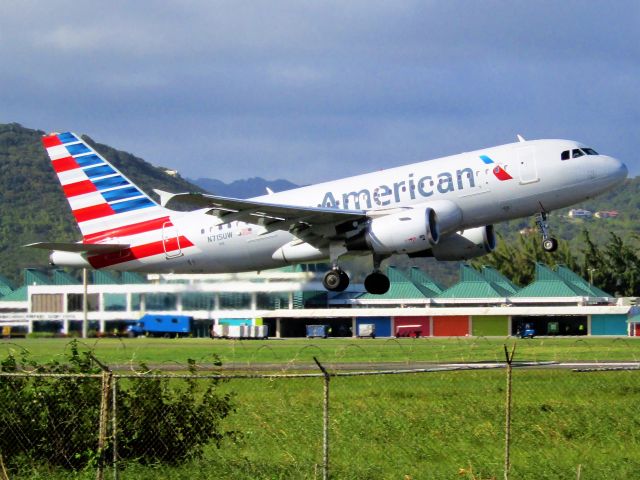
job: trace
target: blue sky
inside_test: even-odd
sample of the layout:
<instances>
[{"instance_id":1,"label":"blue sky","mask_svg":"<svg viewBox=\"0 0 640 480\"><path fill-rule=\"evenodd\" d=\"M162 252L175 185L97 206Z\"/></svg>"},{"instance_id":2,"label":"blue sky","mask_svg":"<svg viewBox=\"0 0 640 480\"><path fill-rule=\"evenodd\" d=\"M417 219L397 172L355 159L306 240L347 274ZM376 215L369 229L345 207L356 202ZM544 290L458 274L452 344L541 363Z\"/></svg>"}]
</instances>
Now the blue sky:
<instances>
[{"instance_id":1,"label":"blue sky","mask_svg":"<svg viewBox=\"0 0 640 480\"><path fill-rule=\"evenodd\" d=\"M186 178L209 177L227 181L255 176L311 183L514 141L518 132L527 138L569 138L584 142L600 151L625 160L634 176L640 173L640 3L636 1L389 1L361 0L316 2L294 1L56 1L7 0L0 18L0 122L18 122L28 127L52 131L71 130L135 154L155 164L179 169Z\"/></svg>"}]
</instances>

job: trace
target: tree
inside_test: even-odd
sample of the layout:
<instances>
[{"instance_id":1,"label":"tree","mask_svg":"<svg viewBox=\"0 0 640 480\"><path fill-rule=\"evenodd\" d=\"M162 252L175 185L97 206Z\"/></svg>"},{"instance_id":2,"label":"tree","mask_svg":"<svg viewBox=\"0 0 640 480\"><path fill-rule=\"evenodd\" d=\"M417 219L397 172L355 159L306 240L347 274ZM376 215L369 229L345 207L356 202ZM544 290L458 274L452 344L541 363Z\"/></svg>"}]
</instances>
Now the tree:
<instances>
[{"instance_id":1,"label":"tree","mask_svg":"<svg viewBox=\"0 0 640 480\"><path fill-rule=\"evenodd\" d=\"M594 284L607 292L623 296L640 296L640 259L636 253L634 248L627 244L617 235L613 232L609 232L609 242L602 248L593 243L588 232L583 231L583 240L585 244L583 252L582 274L587 278L591 278Z\"/></svg>"}]
</instances>

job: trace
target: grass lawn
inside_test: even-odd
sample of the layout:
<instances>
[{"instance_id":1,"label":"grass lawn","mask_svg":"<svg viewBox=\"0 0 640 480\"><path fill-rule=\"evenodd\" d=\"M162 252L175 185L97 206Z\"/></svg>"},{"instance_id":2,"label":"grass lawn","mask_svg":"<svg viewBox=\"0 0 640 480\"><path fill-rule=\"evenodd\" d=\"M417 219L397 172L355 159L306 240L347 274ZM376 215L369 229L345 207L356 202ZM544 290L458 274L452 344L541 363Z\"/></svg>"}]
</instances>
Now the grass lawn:
<instances>
[{"instance_id":1,"label":"grass lawn","mask_svg":"<svg viewBox=\"0 0 640 480\"><path fill-rule=\"evenodd\" d=\"M253 364L268 363L283 364L312 363L314 355L329 366L333 363L360 362L463 362L504 361L504 344L517 344L516 361L640 361L640 338L558 338L510 339L493 337L465 338L373 339L327 339L215 340L198 338L166 339L140 337L135 339L96 339L80 340L86 347L94 350L97 357L108 364L124 364L143 361L159 367L185 365L189 357L202 364L210 363L217 354L224 364L249 367ZM35 360L44 361L63 357L70 340L66 339L17 339L0 341L0 358L5 356L10 350L19 351L25 348Z\"/></svg>"},{"instance_id":2,"label":"grass lawn","mask_svg":"<svg viewBox=\"0 0 640 480\"><path fill-rule=\"evenodd\" d=\"M332 378L330 384L330 470L332 479L503 479L506 378L504 369L477 371L463 371ZM640 478L640 415L640 371L576 373L570 370L515 370L513 384L512 479L575 479L580 468L580 479ZM226 363L235 362L242 367L265 362L282 364L311 361L315 355L329 366L332 362L503 361L503 343L517 343L516 360L597 361L640 359L640 341L635 339L571 338L523 340L491 338L361 340L357 339L238 341L199 339L161 339L93 340L86 342L101 360L115 364L144 361L160 365L184 365L189 357L206 364L215 352ZM321 479L323 383L321 378L291 378L287 379L234 379L220 385L221 392L234 392L236 412L224 422L226 427L243 433L237 444L229 441L220 450L208 446L204 457L179 466L159 466L121 465L120 479ZM69 340L29 339L0 342L0 359L12 350L28 349L37 360L61 359ZM95 478L94 469L85 472L33 471L10 478L84 479Z\"/></svg>"},{"instance_id":3,"label":"grass lawn","mask_svg":"<svg viewBox=\"0 0 640 480\"><path fill-rule=\"evenodd\" d=\"M335 378L331 379L330 440L330 471L332 479L503 479L505 373L501 370L486 370ZM565 370L517 370L514 374L514 404L511 454L513 479L575 479L580 468L582 480L636 478L640 468L640 419L636 413L640 398L640 371L580 373ZM120 478L149 479L321 479L322 439L322 380L315 378L269 380L236 379L222 385L221 390L235 392L236 412L225 422L228 428L241 430L243 438L237 443L227 442L222 449L209 448L203 458L180 466L143 466L130 464L121 466ZM57 472L33 473L18 478L77 479L95 478L95 471L73 474Z\"/></svg>"}]
</instances>

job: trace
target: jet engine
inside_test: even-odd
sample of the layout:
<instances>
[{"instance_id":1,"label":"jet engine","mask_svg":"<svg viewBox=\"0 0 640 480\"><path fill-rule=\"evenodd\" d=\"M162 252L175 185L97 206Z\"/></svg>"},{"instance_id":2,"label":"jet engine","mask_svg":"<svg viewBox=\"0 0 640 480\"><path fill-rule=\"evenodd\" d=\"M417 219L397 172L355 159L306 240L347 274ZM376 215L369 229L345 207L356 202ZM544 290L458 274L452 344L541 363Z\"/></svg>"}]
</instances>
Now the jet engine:
<instances>
[{"instance_id":1,"label":"jet engine","mask_svg":"<svg viewBox=\"0 0 640 480\"><path fill-rule=\"evenodd\" d=\"M407 210L393 214L372 218L365 229L355 236L346 241L347 250L370 250L377 254L409 253L424 250L438 243L440 233L435 210L429 207Z\"/></svg>"},{"instance_id":2,"label":"jet engine","mask_svg":"<svg viewBox=\"0 0 640 480\"><path fill-rule=\"evenodd\" d=\"M488 225L454 233L440 240L438 244L431 247L432 254L438 260L450 261L453 260L466 260L484 255L492 252L496 246L496 238L493 225Z\"/></svg>"}]
</instances>

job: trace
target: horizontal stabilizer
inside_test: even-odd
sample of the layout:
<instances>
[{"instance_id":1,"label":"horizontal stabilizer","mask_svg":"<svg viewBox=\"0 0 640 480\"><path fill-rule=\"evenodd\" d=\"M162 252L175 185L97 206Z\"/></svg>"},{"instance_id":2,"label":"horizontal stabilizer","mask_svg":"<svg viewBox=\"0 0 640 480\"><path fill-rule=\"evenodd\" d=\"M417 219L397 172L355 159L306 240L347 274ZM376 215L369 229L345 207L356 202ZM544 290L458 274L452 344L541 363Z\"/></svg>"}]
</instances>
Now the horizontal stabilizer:
<instances>
[{"instance_id":1,"label":"horizontal stabilizer","mask_svg":"<svg viewBox=\"0 0 640 480\"><path fill-rule=\"evenodd\" d=\"M24 247L36 248L48 250L94 254L104 254L117 252L128 248L131 246L127 244L94 244L67 242L39 242L26 245Z\"/></svg>"}]
</instances>

